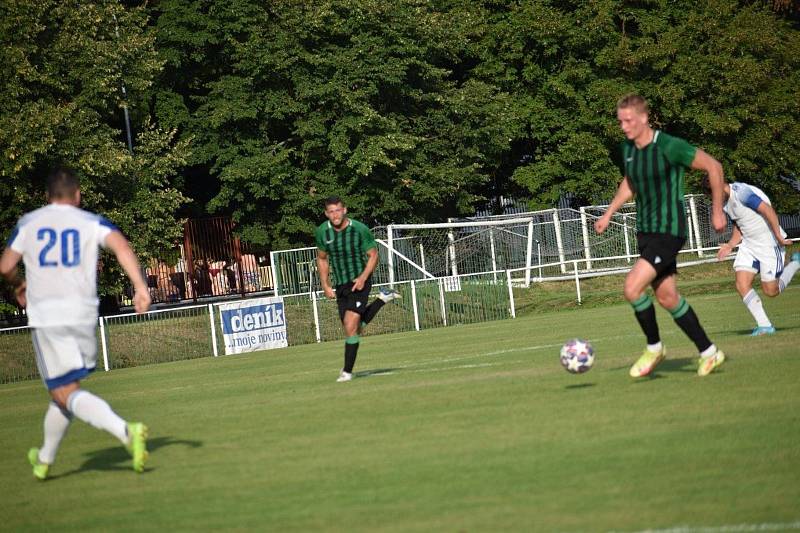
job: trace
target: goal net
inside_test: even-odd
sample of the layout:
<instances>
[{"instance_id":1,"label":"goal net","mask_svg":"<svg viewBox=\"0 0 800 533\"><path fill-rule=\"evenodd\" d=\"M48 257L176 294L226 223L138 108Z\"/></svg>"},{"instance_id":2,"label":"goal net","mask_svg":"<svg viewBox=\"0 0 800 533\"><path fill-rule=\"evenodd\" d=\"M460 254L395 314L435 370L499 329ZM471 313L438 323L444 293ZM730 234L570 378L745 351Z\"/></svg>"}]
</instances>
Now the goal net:
<instances>
[{"instance_id":1,"label":"goal net","mask_svg":"<svg viewBox=\"0 0 800 533\"><path fill-rule=\"evenodd\" d=\"M375 229L376 237L385 244L387 256L387 282L405 281L403 272L397 267L404 262L414 264L419 272L430 278L452 277L468 273L495 273L503 270L530 267L535 260L534 220L529 217L490 221L472 221L429 224L395 224Z\"/></svg>"}]
</instances>

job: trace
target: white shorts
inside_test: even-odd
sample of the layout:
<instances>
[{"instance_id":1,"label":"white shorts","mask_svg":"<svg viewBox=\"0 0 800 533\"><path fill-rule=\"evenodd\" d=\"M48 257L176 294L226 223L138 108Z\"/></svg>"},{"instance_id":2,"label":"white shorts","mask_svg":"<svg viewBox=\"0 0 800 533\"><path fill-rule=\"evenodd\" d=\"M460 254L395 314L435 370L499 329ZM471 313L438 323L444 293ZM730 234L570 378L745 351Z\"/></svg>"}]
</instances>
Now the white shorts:
<instances>
[{"instance_id":1,"label":"white shorts","mask_svg":"<svg viewBox=\"0 0 800 533\"><path fill-rule=\"evenodd\" d=\"M77 381L85 377L95 369L97 358L96 325L85 325L83 326L60 326L41 328L32 328L32 337L37 366L41 377L49 390Z\"/></svg>"},{"instance_id":2,"label":"white shorts","mask_svg":"<svg viewBox=\"0 0 800 533\"><path fill-rule=\"evenodd\" d=\"M767 246L761 247L750 247L743 243L739 246L733 267L735 271L746 271L754 273L760 273L762 282L768 282L775 281L781 274L784 268L785 254L785 248L777 245L771 247Z\"/></svg>"}]
</instances>

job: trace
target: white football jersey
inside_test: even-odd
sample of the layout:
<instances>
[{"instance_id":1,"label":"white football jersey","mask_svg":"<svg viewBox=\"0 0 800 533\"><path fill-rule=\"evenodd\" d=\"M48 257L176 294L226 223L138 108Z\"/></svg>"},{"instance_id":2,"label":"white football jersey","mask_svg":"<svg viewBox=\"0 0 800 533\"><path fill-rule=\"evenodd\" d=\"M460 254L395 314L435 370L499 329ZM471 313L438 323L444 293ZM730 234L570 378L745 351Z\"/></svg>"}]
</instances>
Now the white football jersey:
<instances>
[{"instance_id":1,"label":"white football jersey","mask_svg":"<svg viewBox=\"0 0 800 533\"><path fill-rule=\"evenodd\" d=\"M25 215L20 219L8 242L9 247L23 256L25 269L28 323L32 327L66 326L96 324L98 315L98 301L96 283L99 246L105 246L105 238L117 228L103 217L66 204L50 204Z\"/></svg>"},{"instance_id":2,"label":"white football jersey","mask_svg":"<svg viewBox=\"0 0 800 533\"><path fill-rule=\"evenodd\" d=\"M730 194L728 200L723 208L726 213L737 225L742 233L743 241L750 246L772 247L776 245L775 237L767 222L757 210L760 204L764 202L771 205L770 200L764 192L757 187L743 183L735 182L730 185ZM781 228L781 233L784 238L786 234Z\"/></svg>"}]
</instances>

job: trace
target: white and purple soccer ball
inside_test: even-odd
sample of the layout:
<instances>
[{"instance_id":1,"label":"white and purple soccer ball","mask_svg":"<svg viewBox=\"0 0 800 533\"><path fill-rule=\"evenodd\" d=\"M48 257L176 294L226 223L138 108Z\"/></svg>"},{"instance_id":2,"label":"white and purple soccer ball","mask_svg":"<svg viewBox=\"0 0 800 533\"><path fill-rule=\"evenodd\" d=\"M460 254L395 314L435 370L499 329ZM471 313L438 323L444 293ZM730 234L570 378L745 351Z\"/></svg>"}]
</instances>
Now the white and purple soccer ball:
<instances>
[{"instance_id":1,"label":"white and purple soccer ball","mask_svg":"<svg viewBox=\"0 0 800 533\"><path fill-rule=\"evenodd\" d=\"M560 353L560 361L563 367L570 373L584 373L591 369L594 363L594 349L588 341L577 339L571 339L562 346Z\"/></svg>"}]
</instances>

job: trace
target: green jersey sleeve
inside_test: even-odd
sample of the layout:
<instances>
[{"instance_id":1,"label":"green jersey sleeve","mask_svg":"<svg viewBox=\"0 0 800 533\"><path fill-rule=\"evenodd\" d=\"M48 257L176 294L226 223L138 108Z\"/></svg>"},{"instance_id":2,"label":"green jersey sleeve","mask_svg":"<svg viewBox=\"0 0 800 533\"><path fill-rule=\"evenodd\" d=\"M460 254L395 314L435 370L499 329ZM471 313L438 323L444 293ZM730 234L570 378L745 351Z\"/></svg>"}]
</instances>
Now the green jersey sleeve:
<instances>
[{"instance_id":1,"label":"green jersey sleeve","mask_svg":"<svg viewBox=\"0 0 800 533\"><path fill-rule=\"evenodd\" d=\"M315 231L315 241L316 247L320 250L324 252L329 252L327 245L325 243L325 230L328 223L324 223L318 227Z\"/></svg>"},{"instance_id":2,"label":"green jersey sleeve","mask_svg":"<svg viewBox=\"0 0 800 533\"><path fill-rule=\"evenodd\" d=\"M377 244L373 235L371 231L367 226L362 223L358 222L354 226L360 234L362 239L362 252L365 253L370 249L377 248Z\"/></svg>"},{"instance_id":3,"label":"green jersey sleeve","mask_svg":"<svg viewBox=\"0 0 800 533\"><path fill-rule=\"evenodd\" d=\"M697 148L681 138L671 136L660 131L658 143L667 159L674 165L679 165L688 168L690 168L696 154Z\"/></svg>"},{"instance_id":4,"label":"green jersey sleeve","mask_svg":"<svg viewBox=\"0 0 800 533\"><path fill-rule=\"evenodd\" d=\"M356 232L357 232L361 242L361 253L367 253L367 251L378 247L378 245L375 241L375 237L367 226L357 220L353 220L351 217L350 222Z\"/></svg>"},{"instance_id":5,"label":"green jersey sleeve","mask_svg":"<svg viewBox=\"0 0 800 533\"><path fill-rule=\"evenodd\" d=\"M624 141L620 143L619 148L616 152L612 154L612 160L619 169L622 176L627 176L628 172L626 164L626 159L630 157L632 149L632 142L628 141Z\"/></svg>"}]
</instances>

